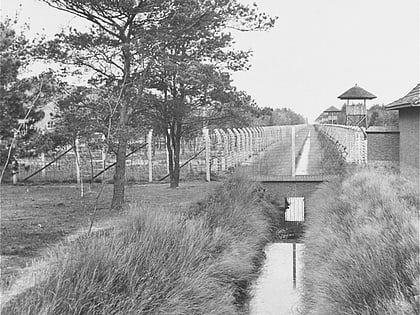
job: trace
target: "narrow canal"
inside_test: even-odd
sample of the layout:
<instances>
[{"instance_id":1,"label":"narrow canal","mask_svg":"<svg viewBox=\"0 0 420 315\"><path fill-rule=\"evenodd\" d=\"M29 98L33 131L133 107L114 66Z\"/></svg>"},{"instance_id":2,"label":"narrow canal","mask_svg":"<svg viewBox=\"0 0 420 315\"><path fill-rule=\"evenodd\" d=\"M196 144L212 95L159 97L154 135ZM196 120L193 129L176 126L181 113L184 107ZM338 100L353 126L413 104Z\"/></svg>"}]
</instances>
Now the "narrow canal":
<instances>
[{"instance_id":1,"label":"narrow canal","mask_svg":"<svg viewBox=\"0 0 420 315\"><path fill-rule=\"evenodd\" d=\"M271 243L265 248L266 258L260 276L254 284L252 288L252 298L249 305L250 315L299 315L299 307L301 283L301 271L303 267L303 260L304 244L300 243ZM309 154L311 146L311 133L310 131L303 147L299 161L296 170L296 175L307 175L310 158Z\"/></svg>"},{"instance_id":2,"label":"narrow canal","mask_svg":"<svg viewBox=\"0 0 420 315\"><path fill-rule=\"evenodd\" d=\"M253 297L250 303L250 315L281 315L298 314L301 282L301 273L303 258L304 245L300 243L271 243L266 248L266 260L260 276L257 280L253 287L252 292Z\"/></svg>"}]
</instances>

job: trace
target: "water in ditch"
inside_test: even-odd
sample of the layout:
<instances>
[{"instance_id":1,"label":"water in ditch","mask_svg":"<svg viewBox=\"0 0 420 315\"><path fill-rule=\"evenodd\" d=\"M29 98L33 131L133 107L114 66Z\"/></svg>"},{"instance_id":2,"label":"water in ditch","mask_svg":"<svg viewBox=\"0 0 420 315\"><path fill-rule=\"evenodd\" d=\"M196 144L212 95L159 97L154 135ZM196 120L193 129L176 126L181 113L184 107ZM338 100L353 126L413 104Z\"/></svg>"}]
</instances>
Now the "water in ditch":
<instances>
[{"instance_id":1,"label":"water in ditch","mask_svg":"<svg viewBox=\"0 0 420 315\"><path fill-rule=\"evenodd\" d=\"M301 271L303 264L303 255L304 245L300 243L273 243L266 246L266 259L260 276L257 280L252 289L252 298L249 306L251 315L287 315L298 314L301 283Z\"/></svg>"}]
</instances>

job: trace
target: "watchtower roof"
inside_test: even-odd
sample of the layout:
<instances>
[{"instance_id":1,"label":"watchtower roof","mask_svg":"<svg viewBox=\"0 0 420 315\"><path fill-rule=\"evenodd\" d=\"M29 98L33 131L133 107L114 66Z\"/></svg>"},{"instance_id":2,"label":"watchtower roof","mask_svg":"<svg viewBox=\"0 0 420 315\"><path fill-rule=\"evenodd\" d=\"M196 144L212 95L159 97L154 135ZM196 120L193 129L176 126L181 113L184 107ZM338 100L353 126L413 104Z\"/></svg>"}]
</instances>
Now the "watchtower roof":
<instances>
[{"instance_id":1,"label":"watchtower roof","mask_svg":"<svg viewBox=\"0 0 420 315\"><path fill-rule=\"evenodd\" d=\"M327 109L323 111L326 112L339 112L341 111L334 106L331 106Z\"/></svg>"},{"instance_id":2,"label":"watchtower roof","mask_svg":"<svg viewBox=\"0 0 420 315\"><path fill-rule=\"evenodd\" d=\"M376 96L360 87L356 85L345 92L339 96L338 97L339 99L348 100L368 99L372 99L376 98Z\"/></svg>"},{"instance_id":3,"label":"watchtower roof","mask_svg":"<svg viewBox=\"0 0 420 315\"><path fill-rule=\"evenodd\" d=\"M398 109L416 106L420 106L420 83L415 87L405 96L393 102L386 106L387 109Z\"/></svg>"}]
</instances>

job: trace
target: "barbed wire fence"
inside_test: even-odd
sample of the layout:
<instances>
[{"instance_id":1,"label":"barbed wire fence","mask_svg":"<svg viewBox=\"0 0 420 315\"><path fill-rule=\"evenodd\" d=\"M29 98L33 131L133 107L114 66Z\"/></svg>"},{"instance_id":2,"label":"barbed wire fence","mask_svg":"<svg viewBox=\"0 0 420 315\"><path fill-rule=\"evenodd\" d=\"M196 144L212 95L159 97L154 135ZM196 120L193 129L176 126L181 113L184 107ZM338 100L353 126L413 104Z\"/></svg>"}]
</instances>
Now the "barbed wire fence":
<instances>
[{"instance_id":1,"label":"barbed wire fence","mask_svg":"<svg viewBox=\"0 0 420 315\"><path fill-rule=\"evenodd\" d=\"M320 124L315 126L319 131L326 135L332 142L334 142L337 148L341 153L346 162L361 165L365 165L367 162L367 141L365 131L359 127L354 126L340 125L324 124Z\"/></svg>"},{"instance_id":2,"label":"barbed wire fence","mask_svg":"<svg viewBox=\"0 0 420 315\"><path fill-rule=\"evenodd\" d=\"M259 160L260 155L276 143L282 142L286 147L295 142L292 158L296 158L304 142L307 125L298 125L294 126L278 126L243 128L211 129L204 128L198 136L182 140L180 157L181 165L181 179L187 179L200 177L210 181L211 177L231 171L241 165L252 165L254 171L261 172L263 168ZM19 159L19 181L38 182L71 182L112 180L115 161L115 156L111 154L105 160L105 154L102 148L104 137L100 133L89 139L78 139L75 150L65 149L61 152L50 156L43 154L34 158ZM165 138L151 130L138 141L130 143L131 151L127 153L126 166L126 181L131 182L152 182L166 179L169 172L168 157ZM78 153L80 164L76 163L75 151ZM296 138L296 141L291 141L292 137ZM272 163L280 162L274 159Z\"/></svg>"}]
</instances>

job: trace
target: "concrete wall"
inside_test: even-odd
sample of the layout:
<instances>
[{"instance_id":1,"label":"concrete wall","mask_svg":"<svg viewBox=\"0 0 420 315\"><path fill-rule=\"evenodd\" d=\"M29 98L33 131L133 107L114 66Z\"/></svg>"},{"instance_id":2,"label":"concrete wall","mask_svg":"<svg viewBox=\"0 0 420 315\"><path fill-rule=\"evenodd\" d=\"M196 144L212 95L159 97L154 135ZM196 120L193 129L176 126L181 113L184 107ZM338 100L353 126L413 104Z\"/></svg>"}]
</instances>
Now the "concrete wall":
<instances>
[{"instance_id":1,"label":"concrete wall","mask_svg":"<svg viewBox=\"0 0 420 315\"><path fill-rule=\"evenodd\" d=\"M410 108L404 108L399 110L400 147L400 167L401 175L405 177L410 177L415 176L418 180L420 177L420 107L414 107Z\"/></svg>"},{"instance_id":2,"label":"concrete wall","mask_svg":"<svg viewBox=\"0 0 420 315\"><path fill-rule=\"evenodd\" d=\"M400 157L399 146L400 137L398 129L394 128L380 127L370 127L367 131L367 157L368 165L372 166L376 168L384 168L398 170Z\"/></svg>"}]
</instances>

